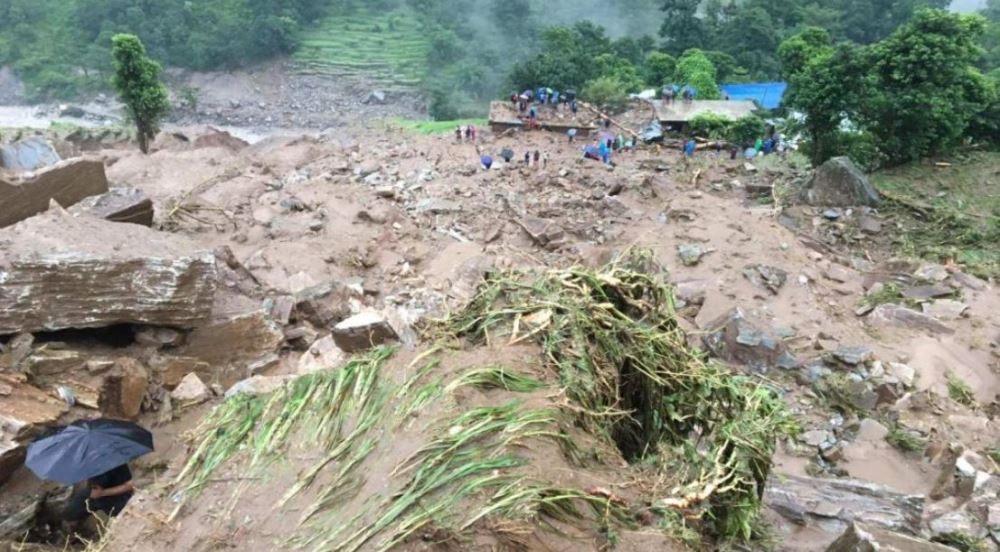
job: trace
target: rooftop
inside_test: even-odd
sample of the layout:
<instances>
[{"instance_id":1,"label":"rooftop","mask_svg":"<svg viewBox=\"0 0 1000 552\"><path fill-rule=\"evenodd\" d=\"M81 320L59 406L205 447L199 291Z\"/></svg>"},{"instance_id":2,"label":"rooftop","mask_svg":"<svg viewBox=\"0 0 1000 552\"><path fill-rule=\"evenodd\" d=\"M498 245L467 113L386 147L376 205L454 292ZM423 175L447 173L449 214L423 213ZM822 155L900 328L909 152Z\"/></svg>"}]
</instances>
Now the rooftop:
<instances>
[{"instance_id":1,"label":"rooftop","mask_svg":"<svg viewBox=\"0 0 1000 552\"><path fill-rule=\"evenodd\" d=\"M594 118L593 114L581 109L575 116L566 106L562 106L558 109L550 105L536 106L539 124L546 127L589 129L595 128L593 122ZM489 121L492 124L521 125L527 120L527 113L521 114L509 101L493 101L490 106Z\"/></svg>"},{"instance_id":2,"label":"rooftop","mask_svg":"<svg viewBox=\"0 0 1000 552\"><path fill-rule=\"evenodd\" d=\"M698 114L708 112L734 120L753 113L757 106L751 101L700 100L686 103L679 99L672 103L656 100L651 101L656 111L658 119L663 123L669 123L688 122Z\"/></svg>"}]
</instances>

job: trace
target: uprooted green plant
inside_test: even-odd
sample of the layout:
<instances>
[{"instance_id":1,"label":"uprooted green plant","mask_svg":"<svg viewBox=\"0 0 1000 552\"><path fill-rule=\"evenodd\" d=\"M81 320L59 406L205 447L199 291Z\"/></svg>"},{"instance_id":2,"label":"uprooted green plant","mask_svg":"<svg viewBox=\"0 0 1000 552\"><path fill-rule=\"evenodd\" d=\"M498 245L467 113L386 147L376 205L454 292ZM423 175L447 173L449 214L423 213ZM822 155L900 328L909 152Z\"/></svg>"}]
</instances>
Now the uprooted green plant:
<instances>
[{"instance_id":1,"label":"uprooted green plant","mask_svg":"<svg viewBox=\"0 0 1000 552\"><path fill-rule=\"evenodd\" d=\"M217 470L229 463L239 481L228 508L237 508L237 497L293 452L307 463L276 506L296 505L299 521L285 544L317 550L352 552L360 549L389 550L433 526L456 538L479 523L537 524L540 519L585 521L610 544L622 528L635 525L629 502L603 491L573 489L527 474L528 452L540 441L553 442L571 464L602 462L600 454L587 456L569 434L582 430L597 438L593 446L611 451L616 447L626 459L637 462L636 477L652 475L673 489L643 497L644 509L680 515L721 538L751 538L776 439L794 429L791 419L773 390L707 362L689 346L676 318L671 290L660 279L648 253L632 253L602 271L571 269L532 274L500 274L487 281L470 307L435 326L446 336L410 361L399 382L381 370L395 350L381 347L332 371L301 377L264 396L236 396L218 407L194 433L194 452L175 481L176 515L193 496L215 481ZM467 344L535 342L543 351L546 371L527 374L499 364L460 367L459 371L438 370L456 336ZM393 437L412 430L419 439L415 451L399 458L392 457ZM472 388L487 392L493 403L456 409L458 397ZM368 481L372 464L381 466L382 480Z\"/></svg>"},{"instance_id":2,"label":"uprooted green plant","mask_svg":"<svg viewBox=\"0 0 1000 552\"><path fill-rule=\"evenodd\" d=\"M956 374L949 371L946 375L946 384L949 397L956 402L969 408L976 408L977 404L973 391L969 384Z\"/></svg>"},{"instance_id":3,"label":"uprooted green plant","mask_svg":"<svg viewBox=\"0 0 1000 552\"><path fill-rule=\"evenodd\" d=\"M449 331L477 342L534 340L542 346L550 366L569 399L581 425L614 443L627 459L636 461L656 455L660 468L671 469L682 463L686 477L662 503L675 509L698 510L714 524L717 535L749 539L777 436L793 431L793 422L773 391L705 360L689 346L676 318L672 293L656 270L649 270L653 260L648 252L632 252L600 272L578 269L551 271L531 280L513 275L494 275L466 310L445 323ZM683 454L661 454L667 448L683 449Z\"/></svg>"}]
</instances>

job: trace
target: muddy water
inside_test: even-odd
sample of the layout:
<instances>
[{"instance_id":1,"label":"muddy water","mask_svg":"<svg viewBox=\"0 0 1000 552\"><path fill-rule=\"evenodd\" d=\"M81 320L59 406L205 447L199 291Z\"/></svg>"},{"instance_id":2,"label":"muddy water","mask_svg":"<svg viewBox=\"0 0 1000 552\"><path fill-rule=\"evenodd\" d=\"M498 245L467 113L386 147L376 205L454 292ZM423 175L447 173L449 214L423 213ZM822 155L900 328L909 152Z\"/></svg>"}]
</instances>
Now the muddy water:
<instances>
[{"instance_id":1,"label":"muddy water","mask_svg":"<svg viewBox=\"0 0 1000 552\"><path fill-rule=\"evenodd\" d=\"M45 106L0 106L0 128L15 129L48 129L54 124L63 124L89 128L96 128L117 124L118 120L101 123L78 118L47 115L38 115L39 111L51 111ZM293 135L312 134L315 132L299 129L257 128L211 125L252 144L271 137ZM164 131L175 131L181 128L175 125L164 125Z\"/></svg>"}]
</instances>

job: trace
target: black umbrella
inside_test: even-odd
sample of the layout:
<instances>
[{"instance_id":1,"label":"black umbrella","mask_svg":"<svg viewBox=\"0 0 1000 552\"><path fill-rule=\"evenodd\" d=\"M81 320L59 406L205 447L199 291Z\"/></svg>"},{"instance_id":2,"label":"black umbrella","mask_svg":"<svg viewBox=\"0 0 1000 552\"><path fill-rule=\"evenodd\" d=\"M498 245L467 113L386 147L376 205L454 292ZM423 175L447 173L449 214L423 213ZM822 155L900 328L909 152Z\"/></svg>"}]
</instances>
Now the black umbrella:
<instances>
[{"instance_id":1,"label":"black umbrella","mask_svg":"<svg viewBox=\"0 0 1000 552\"><path fill-rule=\"evenodd\" d=\"M133 423L102 418L93 420L80 420L35 441L28 446L26 466L40 478L66 484L73 484L100 475L133 459L153 451L153 438L149 431Z\"/></svg>"}]
</instances>

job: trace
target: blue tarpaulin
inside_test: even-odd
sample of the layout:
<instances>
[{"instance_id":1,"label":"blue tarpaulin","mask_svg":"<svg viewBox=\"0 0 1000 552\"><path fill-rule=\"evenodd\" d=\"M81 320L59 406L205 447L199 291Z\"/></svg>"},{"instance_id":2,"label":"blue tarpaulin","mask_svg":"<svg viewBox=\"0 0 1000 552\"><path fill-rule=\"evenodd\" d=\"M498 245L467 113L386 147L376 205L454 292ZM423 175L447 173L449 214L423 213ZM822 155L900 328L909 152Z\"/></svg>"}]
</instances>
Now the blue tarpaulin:
<instances>
[{"instance_id":1,"label":"blue tarpaulin","mask_svg":"<svg viewBox=\"0 0 1000 552\"><path fill-rule=\"evenodd\" d=\"M769 109L773 109L778 107L788 85L783 82L764 82L762 83L727 84L720 87L724 96L728 95L731 100L751 100L756 102L764 108Z\"/></svg>"}]
</instances>

